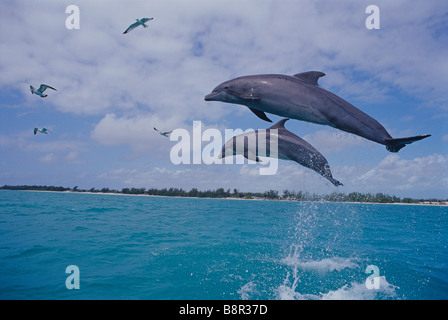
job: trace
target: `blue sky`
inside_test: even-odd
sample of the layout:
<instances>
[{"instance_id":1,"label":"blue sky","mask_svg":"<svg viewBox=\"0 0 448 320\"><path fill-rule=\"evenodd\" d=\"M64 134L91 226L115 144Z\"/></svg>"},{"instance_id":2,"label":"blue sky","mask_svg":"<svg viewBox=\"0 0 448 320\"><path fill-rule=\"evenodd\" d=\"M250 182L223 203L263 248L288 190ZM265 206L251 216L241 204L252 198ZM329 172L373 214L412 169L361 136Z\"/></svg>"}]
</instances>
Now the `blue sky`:
<instances>
[{"instance_id":1,"label":"blue sky","mask_svg":"<svg viewBox=\"0 0 448 320\"><path fill-rule=\"evenodd\" d=\"M445 0L419 1L310 1L306 0L262 1L243 0L141 1L81 1L75 3L56 1L4 1L0 16L0 184L26 184L76 186L80 188L173 187L208 189L237 188L243 191L299 190L323 194L334 192L383 192L403 197L428 198L448 198L448 191L448 47L448 4ZM154 126L162 130L184 128L191 132L194 121L201 121L203 128L232 129L265 129L270 125L256 117L244 106L203 101L204 96L221 82L243 75L270 73L293 74L316 69L327 74L320 81L321 86L342 97L383 124L394 138L430 133L432 137L408 146L393 155L383 146L328 127L292 120L287 122L286 128L308 141L326 157L335 178L345 185L337 188L316 173L293 162L280 161L278 173L272 176L259 176L258 165L173 165L170 160L170 150L176 144L154 132ZM366 6L376 4L380 10L380 30L368 30L365 26ZM80 10L80 29L66 29L66 6L76 4ZM29 84L38 87L42 82L58 88L43 99L30 93ZM122 34L129 24L141 17L154 17L146 30L140 27L126 35ZM33 127L47 127L53 132L48 135L33 135ZM281 117L269 115L275 122Z\"/></svg>"}]
</instances>

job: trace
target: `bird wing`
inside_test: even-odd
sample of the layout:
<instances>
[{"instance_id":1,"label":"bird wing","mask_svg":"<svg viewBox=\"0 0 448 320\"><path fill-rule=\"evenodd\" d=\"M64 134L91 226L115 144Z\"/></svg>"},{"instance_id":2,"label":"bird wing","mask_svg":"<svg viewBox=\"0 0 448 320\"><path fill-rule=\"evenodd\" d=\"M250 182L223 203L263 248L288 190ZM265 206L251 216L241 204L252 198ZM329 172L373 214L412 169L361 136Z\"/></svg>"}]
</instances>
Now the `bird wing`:
<instances>
[{"instance_id":1,"label":"bird wing","mask_svg":"<svg viewBox=\"0 0 448 320\"><path fill-rule=\"evenodd\" d=\"M154 19L152 18L143 18L140 20L144 23L148 22L149 21Z\"/></svg>"},{"instance_id":2,"label":"bird wing","mask_svg":"<svg viewBox=\"0 0 448 320\"><path fill-rule=\"evenodd\" d=\"M169 131L160 133L162 135L166 137L168 137L172 132L173 131Z\"/></svg>"},{"instance_id":3,"label":"bird wing","mask_svg":"<svg viewBox=\"0 0 448 320\"><path fill-rule=\"evenodd\" d=\"M37 91L41 92L42 93L48 88L52 89L56 91L58 90L48 85L43 84L42 83Z\"/></svg>"},{"instance_id":4,"label":"bird wing","mask_svg":"<svg viewBox=\"0 0 448 320\"><path fill-rule=\"evenodd\" d=\"M129 32L135 28L139 25L139 22L136 22L132 24L122 33L125 34Z\"/></svg>"},{"instance_id":5,"label":"bird wing","mask_svg":"<svg viewBox=\"0 0 448 320\"><path fill-rule=\"evenodd\" d=\"M35 136L38 131L38 128L34 128L34 134Z\"/></svg>"}]
</instances>

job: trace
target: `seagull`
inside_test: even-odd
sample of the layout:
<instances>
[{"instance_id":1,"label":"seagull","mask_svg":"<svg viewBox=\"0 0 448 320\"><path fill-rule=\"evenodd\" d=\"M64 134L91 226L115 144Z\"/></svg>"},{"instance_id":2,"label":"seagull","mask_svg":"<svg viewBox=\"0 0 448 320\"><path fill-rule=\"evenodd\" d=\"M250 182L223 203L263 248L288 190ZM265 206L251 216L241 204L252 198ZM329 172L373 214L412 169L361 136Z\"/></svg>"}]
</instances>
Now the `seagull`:
<instances>
[{"instance_id":1,"label":"seagull","mask_svg":"<svg viewBox=\"0 0 448 320\"><path fill-rule=\"evenodd\" d=\"M38 129L40 128L34 128L34 135L35 135L39 132L44 134L48 134L50 131L46 128Z\"/></svg>"},{"instance_id":2,"label":"seagull","mask_svg":"<svg viewBox=\"0 0 448 320\"><path fill-rule=\"evenodd\" d=\"M151 20L153 20L153 18L143 18L141 19L136 19L136 22L130 25L123 33L124 34L126 34L132 30L140 25L141 25L145 28L149 27L145 24L145 23Z\"/></svg>"},{"instance_id":3,"label":"seagull","mask_svg":"<svg viewBox=\"0 0 448 320\"><path fill-rule=\"evenodd\" d=\"M173 131L161 132L156 128L154 126L154 130L159 132L160 135L167 137L169 137L169 136L172 132Z\"/></svg>"},{"instance_id":4,"label":"seagull","mask_svg":"<svg viewBox=\"0 0 448 320\"><path fill-rule=\"evenodd\" d=\"M30 90L32 94L35 94L43 98L47 97L48 95L42 93L48 88L52 89L56 91L58 90L48 85L42 84L41 84L39 88L39 89L36 90L31 84L30 86Z\"/></svg>"}]
</instances>

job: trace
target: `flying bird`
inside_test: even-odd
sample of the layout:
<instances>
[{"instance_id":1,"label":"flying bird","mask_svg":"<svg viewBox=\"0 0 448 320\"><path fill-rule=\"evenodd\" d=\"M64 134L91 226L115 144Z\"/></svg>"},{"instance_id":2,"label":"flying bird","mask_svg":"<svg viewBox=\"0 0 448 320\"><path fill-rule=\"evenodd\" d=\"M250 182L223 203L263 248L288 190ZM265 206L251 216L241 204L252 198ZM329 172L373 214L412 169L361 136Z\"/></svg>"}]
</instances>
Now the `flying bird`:
<instances>
[{"instance_id":1,"label":"flying bird","mask_svg":"<svg viewBox=\"0 0 448 320\"><path fill-rule=\"evenodd\" d=\"M39 133L48 134L50 131L46 128L38 129L40 128L34 128L34 135L36 135L39 131Z\"/></svg>"},{"instance_id":2,"label":"flying bird","mask_svg":"<svg viewBox=\"0 0 448 320\"><path fill-rule=\"evenodd\" d=\"M143 18L141 19L136 19L136 22L130 25L123 33L123 34L127 34L128 33L137 27L141 25L145 28L149 27L145 24L145 23L151 20L153 20L153 18Z\"/></svg>"},{"instance_id":3,"label":"flying bird","mask_svg":"<svg viewBox=\"0 0 448 320\"><path fill-rule=\"evenodd\" d=\"M168 131L164 132L160 131L156 128L154 126L154 130L158 132L159 132L160 135L167 137L169 137L169 136L172 132L173 131Z\"/></svg>"},{"instance_id":4,"label":"flying bird","mask_svg":"<svg viewBox=\"0 0 448 320\"><path fill-rule=\"evenodd\" d=\"M362 137L369 140L385 145L387 150L391 152L397 152L408 144L421 140L430 136L429 134L403 138L393 138L379 122L340 97L324 89L318 85L318 79L326 74L316 71L309 71L292 76L276 74L253 75L240 77L224 82L218 86L209 94L205 96L205 101L219 101L247 106L253 113L263 120L273 122L266 116L265 112L294 119L330 126Z\"/></svg>"},{"instance_id":5,"label":"flying bird","mask_svg":"<svg viewBox=\"0 0 448 320\"><path fill-rule=\"evenodd\" d=\"M31 84L30 86L30 90L32 94L35 94L43 98L47 97L49 95L45 94L44 95L44 91L48 88L52 89L53 90L57 91L58 90L50 86L45 84L41 84L39 88L36 90Z\"/></svg>"},{"instance_id":6,"label":"flying bird","mask_svg":"<svg viewBox=\"0 0 448 320\"><path fill-rule=\"evenodd\" d=\"M325 157L309 143L286 129L283 124L289 119L285 118L277 122L276 124L265 130L257 130L247 133L241 134L229 139L224 145L218 158L221 159L227 156L231 156L239 154L250 160L261 162L258 156L263 156L292 161L313 170L330 181L333 185L337 186L344 185L333 177L329 165ZM264 144L264 148L259 147Z\"/></svg>"}]
</instances>

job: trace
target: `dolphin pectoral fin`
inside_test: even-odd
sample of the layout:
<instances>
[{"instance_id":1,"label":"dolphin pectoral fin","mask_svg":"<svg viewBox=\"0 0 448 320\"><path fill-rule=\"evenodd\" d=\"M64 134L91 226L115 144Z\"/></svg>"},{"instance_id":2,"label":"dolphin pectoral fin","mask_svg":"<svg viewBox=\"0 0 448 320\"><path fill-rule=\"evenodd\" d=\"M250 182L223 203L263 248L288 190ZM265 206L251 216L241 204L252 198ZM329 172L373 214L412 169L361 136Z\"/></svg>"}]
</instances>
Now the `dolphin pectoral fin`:
<instances>
[{"instance_id":1,"label":"dolphin pectoral fin","mask_svg":"<svg viewBox=\"0 0 448 320\"><path fill-rule=\"evenodd\" d=\"M391 152L397 152L408 144L424 139L431 136L430 134L425 134L427 135L422 135L404 138L400 138L392 139L394 138L389 139L385 139L385 141L386 149Z\"/></svg>"},{"instance_id":2,"label":"dolphin pectoral fin","mask_svg":"<svg viewBox=\"0 0 448 320\"><path fill-rule=\"evenodd\" d=\"M270 122L271 122L273 121L269 119L263 111L258 110L254 108L249 108L256 116L263 120Z\"/></svg>"}]
</instances>

